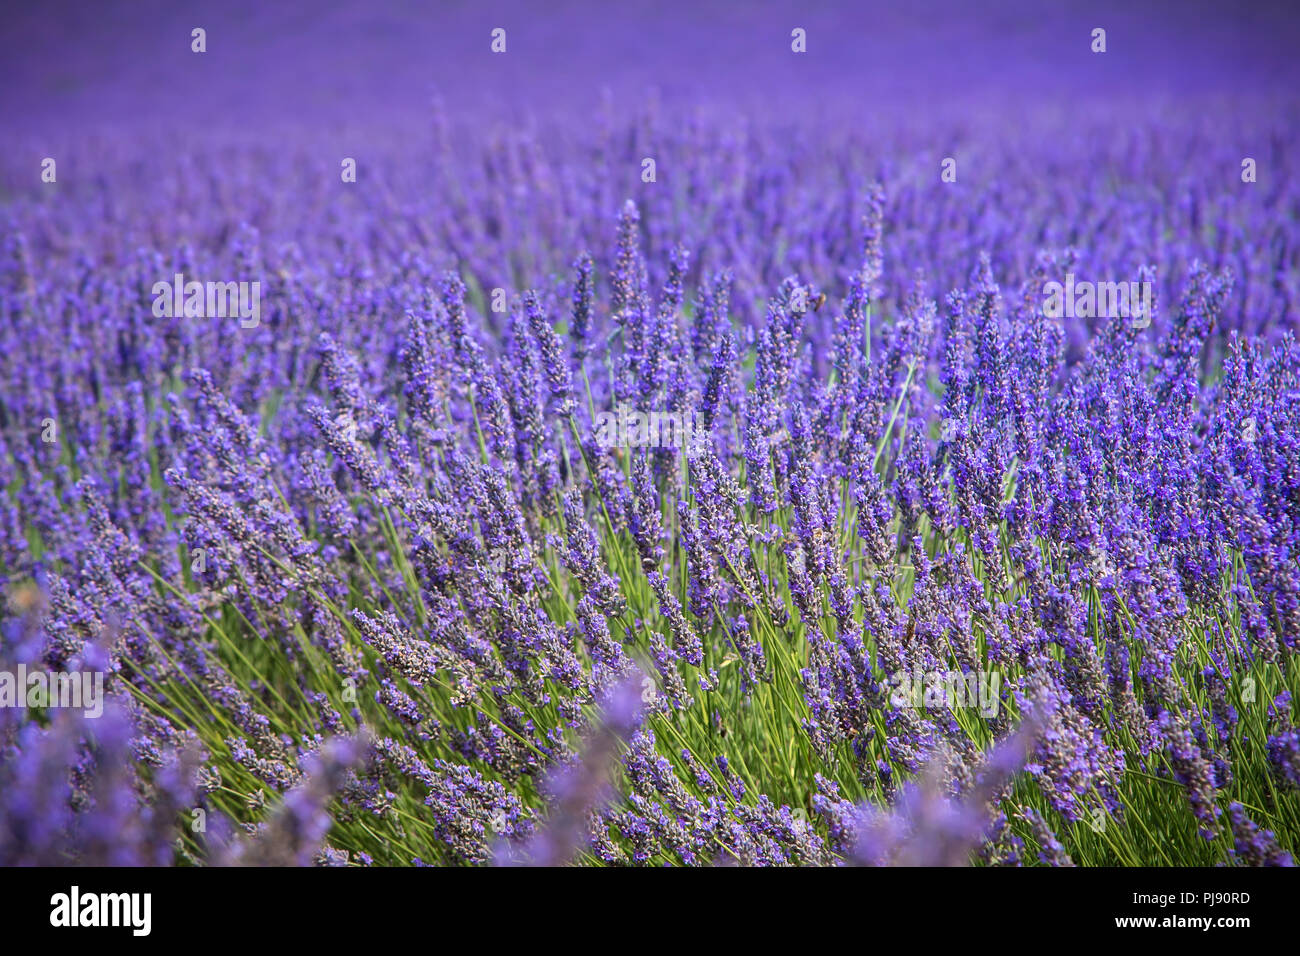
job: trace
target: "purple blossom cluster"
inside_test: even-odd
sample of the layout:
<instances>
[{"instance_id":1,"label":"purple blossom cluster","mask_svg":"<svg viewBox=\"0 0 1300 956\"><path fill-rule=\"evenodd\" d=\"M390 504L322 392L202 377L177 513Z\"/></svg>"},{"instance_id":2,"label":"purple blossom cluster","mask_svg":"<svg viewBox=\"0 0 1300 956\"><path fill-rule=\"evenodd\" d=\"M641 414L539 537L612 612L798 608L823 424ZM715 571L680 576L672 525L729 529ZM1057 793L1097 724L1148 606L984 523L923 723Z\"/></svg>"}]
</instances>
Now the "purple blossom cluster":
<instances>
[{"instance_id":1,"label":"purple blossom cluster","mask_svg":"<svg viewBox=\"0 0 1300 956\"><path fill-rule=\"evenodd\" d=\"M1300 735L1296 705L1300 562L1300 188L1284 171L1299 142L1294 108L1270 118L1178 107L1146 126L1100 115L1061 125L1043 117L939 134L894 122L863 128L814 117L749 119L703 108L663 115L654 102L577 121L479 132L436 105L424 140L374 148L357 183L340 183L335 157L309 138L286 149L143 151L122 140L69 153L56 195L0 169L0 583L6 590L0 665L104 672L110 706L98 722L53 709L0 708L0 864L935 865L1162 861L1289 865L1300 837ZM1048 310L1044 286L1074 276L1153 289L1149 316L1065 317ZM154 310L151 289L179 274L203 282L257 283L261 319ZM609 444L598 421L621 408L674 416L704 441ZM893 693L898 674L997 675L987 708ZM956 183L938 175L949 152L964 157ZM1259 181L1239 175L1249 148ZM660 179L638 176L652 154Z\"/></svg>"}]
</instances>

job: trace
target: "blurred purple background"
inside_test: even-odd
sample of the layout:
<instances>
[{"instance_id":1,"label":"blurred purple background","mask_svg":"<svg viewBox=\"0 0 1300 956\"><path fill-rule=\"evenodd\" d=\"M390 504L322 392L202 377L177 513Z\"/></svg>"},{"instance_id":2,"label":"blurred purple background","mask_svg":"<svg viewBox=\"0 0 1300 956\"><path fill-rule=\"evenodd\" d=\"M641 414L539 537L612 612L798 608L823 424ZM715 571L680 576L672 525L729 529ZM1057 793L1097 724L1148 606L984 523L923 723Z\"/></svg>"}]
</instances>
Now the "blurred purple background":
<instances>
[{"instance_id":1,"label":"blurred purple background","mask_svg":"<svg viewBox=\"0 0 1300 956\"><path fill-rule=\"evenodd\" d=\"M426 110L436 92L452 113L510 116L513 111L590 112L605 88L617 98L638 96L655 86L664 105L708 103L765 110L843 109L846 116L902 110L914 115L981 110L1067 109L1087 100L1159 103L1170 97L1230 98L1241 110L1266 109L1300 89L1300 15L1295 4L1217 2L1067 2L1032 0L980 3L922 0L898 3L646 2L364 2L265 3L252 0L200 3L110 1L94 3L45 2L6 10L0 41L0 127L68 133L83 127L139 126L156 130L261 129L303 124L318 129L403 119ZM505 56L489 52L489 31L498 25L509 31ZM790 30L797 25L808 30L808 54L791 54ZM1089 33L1095 26L1107 29L1107 54L1092 54ZM208 53L190 52L190 29L206 28Z\"/></svg>"}]
</instances>

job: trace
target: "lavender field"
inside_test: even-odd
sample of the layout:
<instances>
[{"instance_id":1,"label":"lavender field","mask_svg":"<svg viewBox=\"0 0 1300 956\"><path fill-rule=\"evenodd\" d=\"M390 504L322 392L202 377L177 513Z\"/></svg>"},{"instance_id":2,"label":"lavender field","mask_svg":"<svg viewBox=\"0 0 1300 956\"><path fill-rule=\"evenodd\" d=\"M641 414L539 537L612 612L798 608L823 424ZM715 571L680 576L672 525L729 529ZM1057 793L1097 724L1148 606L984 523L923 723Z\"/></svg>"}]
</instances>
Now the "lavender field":
<instances>
[{"instance_id":1,"label":"lavender field","mask_svg":"<svg viewBox=\"0 0 1300 956\"><path fill-rule=\"evenodd\" d=\"M0 704L0 865L1291 866L1300 849L1300 302L1299 21L1284 6L918 3L880 9L704 4L329 5L299 12L252 5L60 5L12 14L0 51Z\"/></svg>"}]
</instances>

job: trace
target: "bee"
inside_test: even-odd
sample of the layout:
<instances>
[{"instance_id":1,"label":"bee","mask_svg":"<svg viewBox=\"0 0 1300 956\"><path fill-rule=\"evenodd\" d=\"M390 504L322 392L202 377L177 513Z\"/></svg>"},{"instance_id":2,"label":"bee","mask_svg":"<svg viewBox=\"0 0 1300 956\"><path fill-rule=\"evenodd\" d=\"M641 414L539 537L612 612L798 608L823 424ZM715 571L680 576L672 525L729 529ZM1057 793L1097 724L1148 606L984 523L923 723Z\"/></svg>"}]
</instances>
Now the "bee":
<instances>
[{"instance_id":1,"label":"bee","mask_svg":"<svg viewBox=\"0 0 1300 956\"><path fill-rule=\"evenodd\" d=\"M810 307L813 312L818 311L827 300L827 296L825 292L820 292L815 299L812 300Z\"/></svg>"}]
</instances>

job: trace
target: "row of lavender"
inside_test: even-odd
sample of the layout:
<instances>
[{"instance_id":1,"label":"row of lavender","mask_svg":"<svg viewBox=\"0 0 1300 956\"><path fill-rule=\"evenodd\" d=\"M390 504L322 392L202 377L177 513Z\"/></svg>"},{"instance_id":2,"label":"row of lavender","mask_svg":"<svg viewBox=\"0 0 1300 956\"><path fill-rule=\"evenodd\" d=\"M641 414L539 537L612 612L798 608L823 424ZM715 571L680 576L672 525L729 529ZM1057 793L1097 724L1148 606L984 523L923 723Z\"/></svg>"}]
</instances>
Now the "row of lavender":
<instances>
[{"instance_id":1,"label":"row of lavender","mask_svg":"<svg viewBox=\"0 0 1300 956\"><path fill-rule=\"evenodd\" d=\"M931 137L905 128L861 130L649 112L485 137L436 116L430 137L355 156L356 182L324 151L172 145L151 154L112 140L59 157L57 181L41 185L33 167L6 167L0 297L0 573L8 590L0 672L106 673L103 717L15 700L0 710L0 862L324 862L1161 863L1288 862L1300 836L1300 732L1294 727L1300 576L1295 549L1300 499L1297 188L1284 174L1294 124L1172 118L1155 128L1110 121ZM1146 310L1051 309L1045 287L1133 282L1149 294ZM185 305L184 282L242 284L255 312Z\"/></svg>"}]
</instances>

